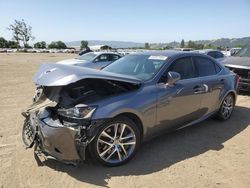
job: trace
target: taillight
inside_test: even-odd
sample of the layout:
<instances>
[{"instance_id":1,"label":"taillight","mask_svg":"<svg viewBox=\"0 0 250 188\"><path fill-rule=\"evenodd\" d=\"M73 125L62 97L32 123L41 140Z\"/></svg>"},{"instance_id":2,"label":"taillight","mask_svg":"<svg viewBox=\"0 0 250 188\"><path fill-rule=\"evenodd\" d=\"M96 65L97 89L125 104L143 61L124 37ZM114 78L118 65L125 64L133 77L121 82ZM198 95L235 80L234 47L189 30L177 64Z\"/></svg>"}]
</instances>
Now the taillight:
<instances>
[{"instance_id":1,"label":"taillight","mask_svg":"<svg viewBox=\"0 0 250 188\"><path fill-rule=\"evenodd\" d=\"M240 77L237 73L235 77L235 83L237 89L240 81Z\"/></svg>"}]
</instances>

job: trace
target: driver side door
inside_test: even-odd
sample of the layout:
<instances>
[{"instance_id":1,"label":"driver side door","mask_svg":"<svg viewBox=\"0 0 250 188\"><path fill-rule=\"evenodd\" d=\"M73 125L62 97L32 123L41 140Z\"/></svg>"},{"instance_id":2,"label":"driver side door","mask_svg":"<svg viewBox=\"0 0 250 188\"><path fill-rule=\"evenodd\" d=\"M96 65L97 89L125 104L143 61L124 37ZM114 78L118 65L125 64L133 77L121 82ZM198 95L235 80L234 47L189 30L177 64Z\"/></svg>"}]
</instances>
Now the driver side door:
<instances>
[{"instance_id":1,"label":"driver side door","mask_svg":"<svg viewBox=\"0 0 250 188\"><path fill-rule=\"evenodd\" d=\"M197 76L197 72L191 57L183 57L174 61L170 66L164 73L160 81L157 86L158 88L157 111L157 118L156 116L158 130L174 128L175 129L184 126L193 121L201 117L202 112L200 112L201 96L200 92L201 86L201 79ZM177 72L181 75L181 79L172 87L166 85L167 79L166 81L166 76L169 71Z\"/></svg>"}]
</instances>

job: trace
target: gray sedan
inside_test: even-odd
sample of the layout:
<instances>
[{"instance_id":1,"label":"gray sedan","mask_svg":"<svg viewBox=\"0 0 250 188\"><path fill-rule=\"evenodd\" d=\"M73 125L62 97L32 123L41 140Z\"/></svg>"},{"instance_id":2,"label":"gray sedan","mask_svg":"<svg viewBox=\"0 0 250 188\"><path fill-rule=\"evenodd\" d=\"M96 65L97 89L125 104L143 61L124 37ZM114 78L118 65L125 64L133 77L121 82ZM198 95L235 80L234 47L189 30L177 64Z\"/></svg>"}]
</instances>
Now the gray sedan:
<instances>
[{"instance_id":1,"label":"gray sedan","mask_svg":"<svg viewBox=\"0 0 250 188\"><path fill-rule=\"evenodd\" d=\"M108 52L91 52L84 54L74 59L69 59L57 62L58 64L71 65L86 67L88 68L101 69L105 67L121 57L118 53Z\"/></svg>"},{"instance_id":2,"label":"gray sedan","mask_svg":"<svg viewBox=\"0 0 250 188\"><path fill-rule=\"evenodd\" d=\"M31 147L35 144L35 150L38 156L49 156L65 162L77 162L85 159L85 155L88 151L93 159L105 165L116 166L123 164L132 159L142 142L164 132L178 129L195 124L208 118L214 116L221 120L228 120L233 112L237 95L236 91L239 80L237 76L212 58L206 55L188 52L168 51L155 51L128 55L116 61L100 71L92 69L54 64L43 64L34 77L34 81L38 87L34 98L34 102L27 110L22 113L26 118L23 128L23 141L27 147Z\"/></svg>"}]
</instances>

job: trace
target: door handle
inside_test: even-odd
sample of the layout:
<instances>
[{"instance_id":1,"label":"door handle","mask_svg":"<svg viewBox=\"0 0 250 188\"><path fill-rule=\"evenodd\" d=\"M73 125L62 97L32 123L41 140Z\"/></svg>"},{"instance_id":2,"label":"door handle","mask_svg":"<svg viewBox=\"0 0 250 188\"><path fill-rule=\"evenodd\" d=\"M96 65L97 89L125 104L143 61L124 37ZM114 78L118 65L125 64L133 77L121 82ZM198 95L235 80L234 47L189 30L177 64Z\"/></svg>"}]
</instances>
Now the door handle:
<instances>
[{"instance_id":1,"label":"door handle","mask_svg":"<svg viewBox=\"0 0 250 188\"><path fill-rule=\"evenodd\" d=\"M193 88L194 92L194 94L196 94L207 93L209 89L208 90L208 85L204 84L200 85L198 85Z\"/></svg>"},{"instance_id":2,"label":"door handle","mask_svg":"<svg viewBox=\"0 0 250 188\"><path fill-rule=\"evenodd\" d=\"M201 85L197 85L192 89L194 90L194 94L198 94L202 92L202 88Z\"/></svg>"}]
</instances>

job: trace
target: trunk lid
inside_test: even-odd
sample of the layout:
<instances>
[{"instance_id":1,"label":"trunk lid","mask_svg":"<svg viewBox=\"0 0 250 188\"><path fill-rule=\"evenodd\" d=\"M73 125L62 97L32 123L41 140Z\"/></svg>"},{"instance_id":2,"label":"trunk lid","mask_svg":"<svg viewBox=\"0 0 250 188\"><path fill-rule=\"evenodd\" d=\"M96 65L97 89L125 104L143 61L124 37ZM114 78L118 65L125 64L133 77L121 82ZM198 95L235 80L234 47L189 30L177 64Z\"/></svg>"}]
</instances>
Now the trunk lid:
<instances>
[{"instance_id":1,"label":"trunk lid","mask_svg":"<svg viewBox=\"0 0 250 188\"><path fill-rule=\"evenodd\" d=\"M234 67L245 68L250 69L250 57L228 57L224 62L223 60L223 64L226 66Z\"/></svg>"}]
</instances>

